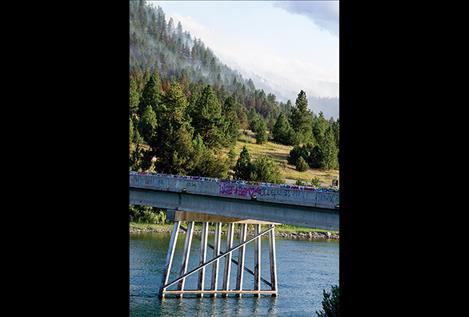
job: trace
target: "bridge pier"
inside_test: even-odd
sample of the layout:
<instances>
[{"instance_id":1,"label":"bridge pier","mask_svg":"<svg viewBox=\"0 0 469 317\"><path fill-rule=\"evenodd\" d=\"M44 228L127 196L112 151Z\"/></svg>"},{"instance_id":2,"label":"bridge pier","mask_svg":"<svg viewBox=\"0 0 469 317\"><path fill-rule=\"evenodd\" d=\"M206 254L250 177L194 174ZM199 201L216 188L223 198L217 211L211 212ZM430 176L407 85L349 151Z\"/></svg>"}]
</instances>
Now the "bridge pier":
<instances>
[{"instance_id":1,"label":"bridge pier","mask_svg":"<svg viewBox=\"0 0 469 317\"><path fill-rule=\"evenodd\" d=\"M161 284L158 297L163 298L174 294L179 299L186 295L195 295L202 298L205 294L211 297L216 297L221 294L221 297L227 297L231 294L240 297L247 294L255 296L265 295L278 296L277 281L274 223L252 220L246 220L188 212L176 211L170 214L174 221ZM178 277L169 283L169 279L174 256L179 229L186 232L181 266ZM201 241L198 266L188 272L188 266L195 223L202 223ZM261 277L261 236L268 234L269 241L270 282ZM254 272L245 266L246 245L254 241ZM184 290L186 277L198 272L197 290ZM243 289L244 270L254 277L254 287L251 291ZM209 291L205 289L205 267L212 264L211 282ZM230 290L231 262L237 265L236 280L236 287ZM227 223L226 246L225 252L221 252L221 241L222 227L223 223ZM208 244L208 228L210 222L215 225L214 246ZM240 233L239 244L233 247L234 233L238 225ZM248 225L254 225L254 236L249 238L247 233ZM213 259L207 260L207 246L213 249ZM225 260L223 272L219 272L219 262L224 256ZM222 286L219 290L219 273L223 274ZM262 282L271 288L267 290L261 288ZM237 262L233 257L233 252L238 251ZM177 290L168 290L173 285L177 285ZM187 228L181 226L182 221L187 223ZM267 225L267 229L262 232L262 225Z\"/></svg>"}]
</instances>

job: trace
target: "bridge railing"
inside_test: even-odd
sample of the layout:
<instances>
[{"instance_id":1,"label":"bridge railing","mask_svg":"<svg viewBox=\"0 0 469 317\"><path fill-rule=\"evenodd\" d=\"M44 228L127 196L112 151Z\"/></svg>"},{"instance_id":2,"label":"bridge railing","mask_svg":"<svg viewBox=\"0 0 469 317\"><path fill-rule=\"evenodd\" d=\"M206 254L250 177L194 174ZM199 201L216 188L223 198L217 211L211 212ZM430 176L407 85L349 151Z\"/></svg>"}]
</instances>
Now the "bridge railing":
<instances>
[{"instance_id":1,"label":"bridge railing","mask_svg":"<svg viewBox=\"0 0 469 317\"><path fill-rule=\"evenodd\" d=\"M215 178L192 176L184 176L153 173L140 173L130 171L129 187L154 190L175 192L222 197L280 203L330 209L337 209L339 204L339 192L335 190L321 188L317 189L312 187L291 185L263 183L257 183L242 181L237 181L223 180Z\"/></svg>"}]
</instances>

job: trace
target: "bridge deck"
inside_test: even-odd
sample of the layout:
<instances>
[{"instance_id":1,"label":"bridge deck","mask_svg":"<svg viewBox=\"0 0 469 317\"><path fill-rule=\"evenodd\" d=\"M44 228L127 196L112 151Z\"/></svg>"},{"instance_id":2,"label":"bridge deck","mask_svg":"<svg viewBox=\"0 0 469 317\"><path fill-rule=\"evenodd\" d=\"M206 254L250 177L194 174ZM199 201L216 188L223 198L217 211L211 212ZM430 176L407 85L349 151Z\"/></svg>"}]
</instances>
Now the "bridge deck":
<instances>
[{"instance_id":1,"label":"bridge deck","mask_svg":"<svg viewBox=\"0 0 469 317\"><path fill-rule=\"evenodd\" d=\"M234 198L238 199L253 200L283 204L322 208L329 209L337 209L339 202L339 192L327 189L316 189L312 187L304 186L281 185L265 183L251 183L243 181L231 181L212 178L185 176L166 175L162 174L140 173L130 172L130 187L135 188L158 190L182 193Z\"/></svg>"},{"instance_id":2,"label":"bridge deck","mask_svg":"<svg viewBox=\"0 0 469 317\"><path fill-rule=\"evenodd\" d=\"M179 176L130 172L130 203L134 204L151 206L171 210L177 210L244 219L249 219L331 230L339 230L339 192L330 190L316 190L310 187L267 184L263 183L256 184L245 182L228 181L209 178Z\"/></svg>"}]
</instances>

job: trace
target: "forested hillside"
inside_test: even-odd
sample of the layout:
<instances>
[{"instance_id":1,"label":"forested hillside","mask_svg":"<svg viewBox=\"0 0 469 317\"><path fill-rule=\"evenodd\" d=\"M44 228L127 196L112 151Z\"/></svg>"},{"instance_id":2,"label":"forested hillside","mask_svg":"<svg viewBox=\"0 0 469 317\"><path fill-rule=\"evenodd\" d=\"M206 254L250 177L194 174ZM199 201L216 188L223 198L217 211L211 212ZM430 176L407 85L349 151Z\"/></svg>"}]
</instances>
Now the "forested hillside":
<instances>
[{"instance_id":1,"label":"forested hillside","mask_svg":"<svg viewBox=\"0 0 469 317\"><path fill-rule=\"evenodd\" d=\"M295 145L291 160L296 165L301 157L309 167L328 169L338 168L338 142L339 120L326 120L321 113L315 116L307 108L306 93L301 90L295 104L278 102L275 95L256 88L252 80L243 78L239 73L224 65L204 43L184 30L179 22L176 26L172 18L168 20L160 7L154 8L141 1L130 1L130 66L129 117L130 169L155 171L166 173L220 177L228 177L228 170L234 170L233 176L249 180L282 182L276 167L269 158L261 158L251 161L248 153L244 152L239 159L234 147L238 139L240 129L251 129L255 134L257 143L262 144L269 140L288 145Z\"/></svg>"}]
</instances>

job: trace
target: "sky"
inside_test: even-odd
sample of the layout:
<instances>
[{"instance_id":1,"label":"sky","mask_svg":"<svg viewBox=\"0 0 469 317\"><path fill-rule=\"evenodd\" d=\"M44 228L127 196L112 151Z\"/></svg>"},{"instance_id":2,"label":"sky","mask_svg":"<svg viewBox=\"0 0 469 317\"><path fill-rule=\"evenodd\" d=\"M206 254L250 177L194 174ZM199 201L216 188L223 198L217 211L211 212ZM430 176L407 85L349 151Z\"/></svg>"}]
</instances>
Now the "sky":
<instances>
[{"instance_id":1,"label":"sky","mask_svg":"<svg viewBox=\"0 0 469 317\"><path fill-rule=\"evenodd\" d=\"M339 1L327 1L150 1L155 5L161 6L165 12L168 20L172 16L176 23L180 21L184 29L190 32L192 36L199 38L216 53L222 62L239 71L247 77L256 77L258 81L265 80L278 96L280 100L290 98L293 102L300 90L304 90L308 96L339 97Z\"/></svg>"}]
</instances>

